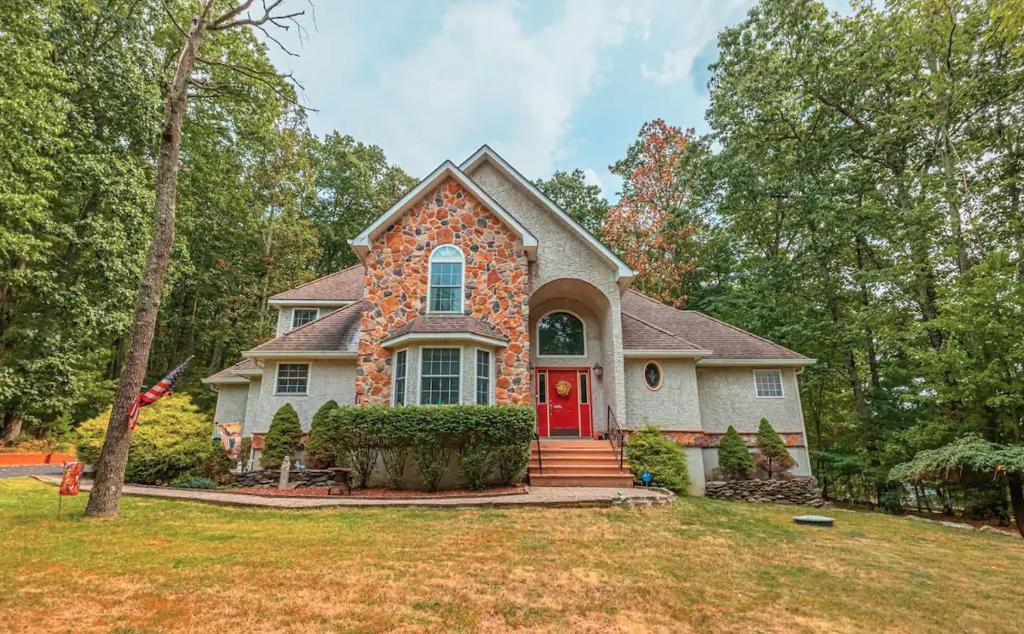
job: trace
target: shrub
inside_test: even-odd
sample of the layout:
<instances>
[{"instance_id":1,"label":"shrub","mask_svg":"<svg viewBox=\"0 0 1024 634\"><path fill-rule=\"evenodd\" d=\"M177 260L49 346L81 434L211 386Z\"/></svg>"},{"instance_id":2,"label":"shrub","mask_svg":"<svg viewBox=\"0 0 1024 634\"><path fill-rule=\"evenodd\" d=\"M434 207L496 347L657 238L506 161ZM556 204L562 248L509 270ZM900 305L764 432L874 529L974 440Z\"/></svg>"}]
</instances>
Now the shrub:
<instances>
[{"instance_id":1,"label":"shrub","mask_svg":"<svg viewBox=\"0 0 1024 634\"><path fill-rule=\"evenodd\" d=\"M200 463L198 470L199 474L219 485L231 482L231 470L235 467L235 462L219 440L212 440L210 452Z\"/></svg>"},{"instance_id":2,"label":"shrub","mask_svg":"<svg viewBox=\"0 0 1024 634\"><path fill-rule=\"evenodd\" d=\"M719 467L723 477L727 479L749 479L753 474L755 467L754 459L748 450L743 440L731 424L722 438L718 449Z\"/></svg>"},{"instance_id":3,"label":"shrub","mask_svg":"<svg viewBox=\"0 0 1024 634\"><path fill-rule=\"evenodd\" d=\"M264 442L264 446L260 461L263 468L272 469L279 469L285 457L293 457L295 447L301 440L302 432L298 414L290 404L285 404L275 413Z\"/></svg>"},{"instance_id":4,"label":"shrub","mask_svg":"<svg viewBox=\"0 0 1024 634\"><path fill-rule=\"evenodd\" d=\"M490 471L481 466L496 464L512 477L519 477L528 460L530 440L534 430L534 412L532 408L520 406L449 405L445 406L340 406L326 416L326 422L318 432L316 443L310 441L310 453L318 460L340 455L356 471L359 483L365 485L380 455L393 486L400 486L407 462L411 459L427 490L436 490L447 471L455 453L470 454L468 462L460 467L460 475L471 486L484 480Z\"/></svg>"},{"instance_id":5,"label":"shrub","mask_svg":"<svg viewBox=\"0 0 1024 634\"><path fill-rule=\"evenodd\" d=\"M183 476L173 481L172 486L179 488L204 489L210 489L215 488L215 484L213 480L205 477L187 476Z\"/></svg>"},{"instance_id":6,"label":"shrub","mask_svg":"<svg viewBox=\"0 0 1024 634\"><path fill-rule=\"evenodd\" d=\"M637 476L644 471L650 472L653 477L652 483L684 495L689 489L690 481L685 453L682 447L673 440L665 436L657 427L648 425L633 432L630 436L625 447L631 468Z\"/></svg>"},{"instance_id":7,"label":"shrub","mask_svg":"<svg viewBox=\"0 0 1024 634\"><path fill-rule=\"evenodd\" d=\"M758 460L770 479L777 474L783 474L794 466L796 462L789 453L779 434L774 430L767 419L761 418L756 441L756 445L759 451Z\"/></svg>"},{"instance_id":8,"label":"shrub","mask_svg":"<svg viewBox=\"0 0 1024 634\"><path fill-rule=\"evenodd\" d=\"M339 406L335 400L329 400L321 406L313 416L308 441L306 447L307 453L318 467L325 468L336 466L339 462L339 458L331 450L327 435L328 423L327 415Z\"/></svg>"},{"instance_id":9,"label":"shrub","mask_svg":"<svg viewBox=\"0 0 1024 634\"><path fill-rule=\"evenodd\" d=\"M172 394L140 410L139 425L133 433L125 476L127 482L142 484L167 484L181 477L197 474L212 450L213 423L211 419L200 412L188 396ZM94 464L98 461L110 414L109 407L97 416L82 423L77 430L77 456L85 462Z\"/></svg>"}]
</instances>

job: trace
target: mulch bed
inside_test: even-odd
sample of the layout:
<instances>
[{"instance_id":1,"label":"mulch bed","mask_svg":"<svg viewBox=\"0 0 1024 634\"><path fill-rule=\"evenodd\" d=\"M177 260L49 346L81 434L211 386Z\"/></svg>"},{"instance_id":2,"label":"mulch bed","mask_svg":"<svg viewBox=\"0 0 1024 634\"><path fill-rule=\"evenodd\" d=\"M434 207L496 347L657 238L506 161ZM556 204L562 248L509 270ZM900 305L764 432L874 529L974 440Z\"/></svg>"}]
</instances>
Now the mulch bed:
<instances>
[{"instance_id":1,"label":"mulch bed","mask_svg":"<svg viewBox=\"0 0 1024 634\"><path fill-rule=\"evenodd\" d=\"M508 487L495 487L477 491L462 489L443 490L431 493L422 491L380 488L353 489L351 496L329 496L329 487L313 487L284 490L267 487L245 487L224 489L223 492L237 493L270 497L330 497L335 498L342 497L377 498L389 499L394 498L426 498L479 497L492 497L524 494L528 493L528 488L524 486L510 486Z\"/></svg>"}]
</instances>

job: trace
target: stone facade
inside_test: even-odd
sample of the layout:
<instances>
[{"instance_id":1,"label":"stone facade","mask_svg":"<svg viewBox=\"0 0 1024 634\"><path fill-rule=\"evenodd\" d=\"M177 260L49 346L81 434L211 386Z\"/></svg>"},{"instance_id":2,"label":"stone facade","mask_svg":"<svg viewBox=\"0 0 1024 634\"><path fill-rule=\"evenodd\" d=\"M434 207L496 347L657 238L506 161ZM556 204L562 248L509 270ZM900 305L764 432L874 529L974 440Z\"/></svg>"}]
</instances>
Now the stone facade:
<instances>
[{"instance_id":1,"label":"stone facade","mask_svg":"<svg viewBox=\"0 0 1024 634\"><path fill-rule=\"evenodd\" d=\"M277 488L281 471L277 469L258 469L246 472L232 474L234 480L226 486L233 487L247 487ZM334 481L332 472L325 469L291 469L289 473L289 483L292 488L299 488L331 486Z\"/></svg>"},{"instance_id":2,"label":"stone facade","mask_svg":"<svg viewBox=\"0 0 1024 634\"><path fill-rule=\"evenodd\" d=\"M755 479L747 480L710 481L705 484L704 494L707 498L737 500L751 502L761 502L804 505L821 507L826 504L820 497L817 482L813 476L764 480Z\"/></svg>"},{"instance_id":3,"label":"stone facade","mask_svg":"<svg viewBox=\"0 0 1024 634\"><path fill-rule=\"evenodd\" d=\"M500 404L528 404L530 400L528 317L529 268L522 243L516 233L505 225L469 192L453 179L448 179L382 233L375 242L366 263L366 300L372 305L362 315L356 367L356 402L360 404L386 404L390 402L391 369L389 362L392 352L380 345L394 330L426 312L430 253L439 245L450 244L459 248L465 257L464 313L491 325L510 343L496 354L495 400Z\"/></svg>"}]
</instances>

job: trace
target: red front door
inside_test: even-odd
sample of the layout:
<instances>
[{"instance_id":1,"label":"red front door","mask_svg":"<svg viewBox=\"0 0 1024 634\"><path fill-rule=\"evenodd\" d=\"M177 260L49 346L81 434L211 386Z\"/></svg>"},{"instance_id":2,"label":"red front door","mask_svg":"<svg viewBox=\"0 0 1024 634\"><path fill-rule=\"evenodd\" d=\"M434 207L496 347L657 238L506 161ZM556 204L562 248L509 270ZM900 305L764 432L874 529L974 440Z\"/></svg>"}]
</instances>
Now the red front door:
<instances>
[{"instance_id":1,"label":"red front door","mask_svg":"<svg viewBox=\"0 0 1024 634\"><path fill-rule=\"evenodd\" d=\"M535 376L535 393L538 416L538 433L543 436L591 436L590 380L588 368L537 368Z\"/></svg>"}]
</instances>

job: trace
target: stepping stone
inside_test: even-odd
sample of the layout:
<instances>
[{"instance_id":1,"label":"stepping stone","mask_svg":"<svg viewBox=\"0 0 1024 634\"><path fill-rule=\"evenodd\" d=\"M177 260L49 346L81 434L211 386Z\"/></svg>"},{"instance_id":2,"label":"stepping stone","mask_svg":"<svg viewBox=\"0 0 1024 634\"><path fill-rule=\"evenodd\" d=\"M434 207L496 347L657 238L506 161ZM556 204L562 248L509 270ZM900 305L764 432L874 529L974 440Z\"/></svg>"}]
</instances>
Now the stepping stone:
<instances>
[{"instance_id":1,"label":"stepping stone","mask_svg":"<svg viewBox=\"0 0 1024 634\"><path fill-rule=\"evenodd\" d=\"M794 517L794 522L803 525L808 525L830 527L834 526L834 519L830 517L818 515L802 515Z\"/></svg>"}]
</instances>

